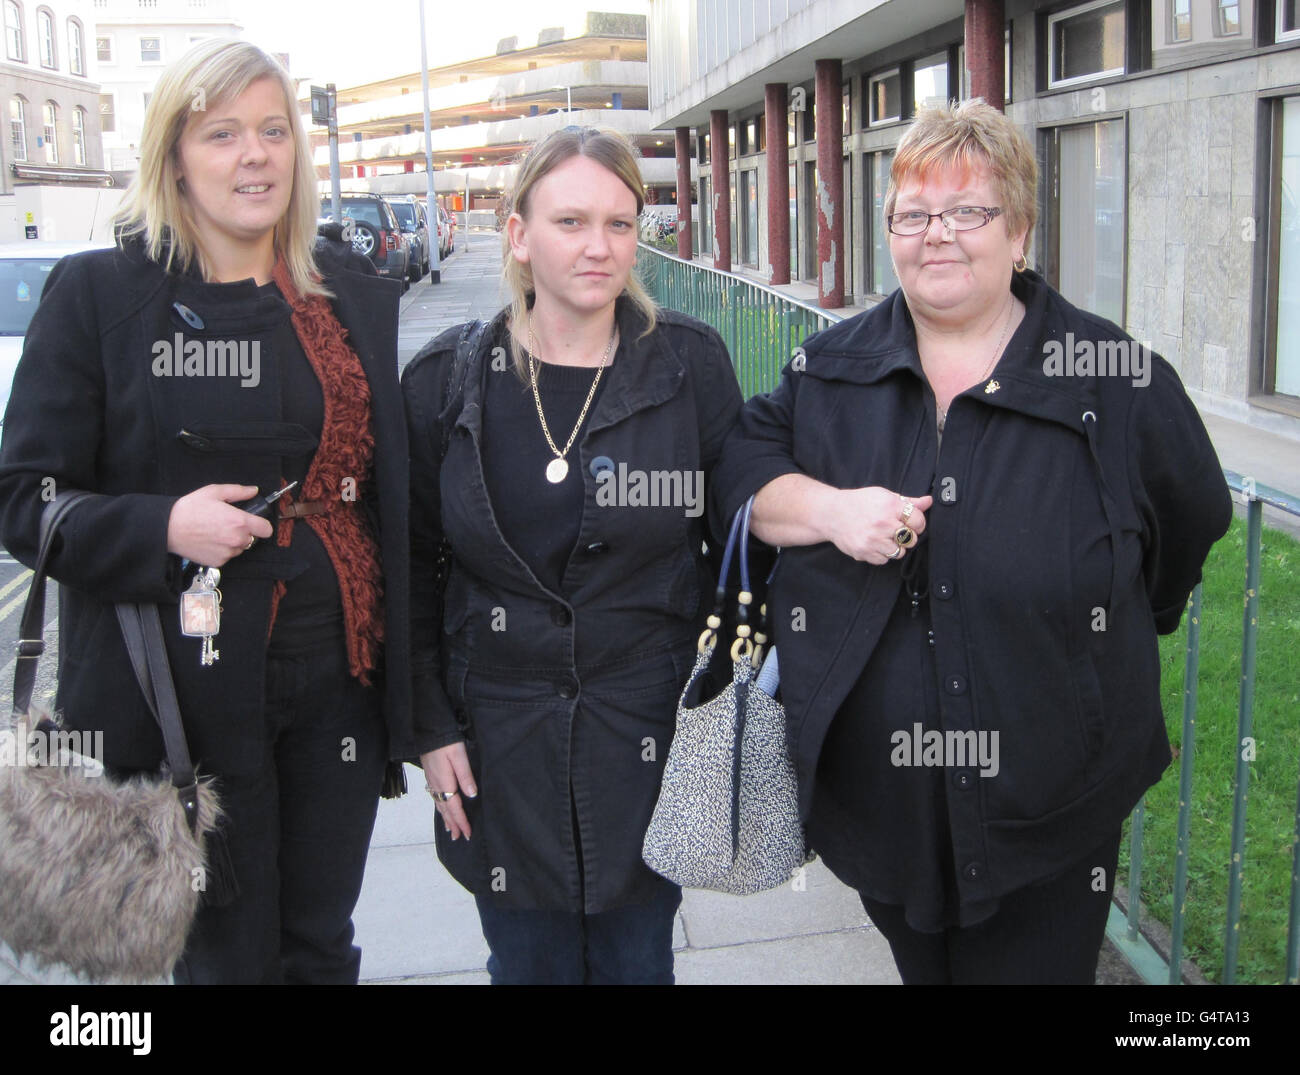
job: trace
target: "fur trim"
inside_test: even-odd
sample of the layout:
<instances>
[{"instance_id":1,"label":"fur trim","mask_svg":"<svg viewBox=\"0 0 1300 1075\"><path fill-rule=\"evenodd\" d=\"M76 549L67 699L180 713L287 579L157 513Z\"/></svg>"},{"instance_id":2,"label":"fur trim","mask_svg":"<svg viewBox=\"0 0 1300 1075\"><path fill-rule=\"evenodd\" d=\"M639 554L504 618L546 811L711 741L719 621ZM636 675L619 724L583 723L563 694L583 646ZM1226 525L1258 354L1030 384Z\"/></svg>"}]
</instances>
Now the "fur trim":
<instances>
[{"instance_id":1,"label":"fur trim","mask_svg":"<svg viewBox=\"0 0 1300 1075\"><path fill-rule=\"evenodd\" d=\"M152 981L169 976L181 953L208 877L202 835L214 828L220 816L219 800L209 778L200 781L198 834L190 832L170 781L139 777L123 783L112 782L95 763L65 750L47 766L0 763L0 936L20 955L31 955L40 967L59 963L92 980ZM14 730L20 744L27 740L21 723Z\"/></svg>"}]
</instances>

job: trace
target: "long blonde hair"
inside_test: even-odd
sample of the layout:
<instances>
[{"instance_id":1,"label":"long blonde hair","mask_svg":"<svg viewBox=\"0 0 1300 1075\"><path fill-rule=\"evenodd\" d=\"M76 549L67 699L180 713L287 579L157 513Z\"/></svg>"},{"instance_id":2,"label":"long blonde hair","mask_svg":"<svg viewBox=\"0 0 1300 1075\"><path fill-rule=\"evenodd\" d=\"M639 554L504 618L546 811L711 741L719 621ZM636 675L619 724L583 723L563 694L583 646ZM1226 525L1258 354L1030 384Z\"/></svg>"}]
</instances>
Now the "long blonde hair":
<instances>
[{"instance_id":1,"label":"long blonde hair","mask_svg":"<svg viewBox=\"0 0 1300 1075\"><path fill-rule=\"evenodd\" d=\"M617 177L635 196L638 217L645 206L634 146L620 132L608 129L567 127L550 134L532 146L519 168L507 210L528 218L530 192L546 175L575 156L584 156L596 161ZM515 260L507 229L502 229L503 279L510 295L510 323L514 326L525 326L535 295L535 288L530 265ZM634 268L629 275L623 292L633 303L644 319L643 336L653 331L657 321L657 307L641 283ZM523 375L526 370L526 357L515 333L510 333L511 347L515 368Z\"/></svg>"},{"instance_id":2,"label":"long blonde hair","mask_svg":"<svg viewBox=\"0 0 1300 1075\"><path fill-rule=\"evenodd\" d=\"M196 261L206 278L209 274L188 199L179 185L179 143L191 116L237 98L257 79L272 78L281 88L295 149L294 175L289 206L274 232L274 243L299 294L330 295L320 282L313 254L319 206L315 168L289 76L278 61L249 42L230 39L212 39L197 44L162 73L146 110L141 141L140 168L114 218L120 240L130 236L142 236L148 256L170 270L184 270Z\"/></svg>"}]
</instances>

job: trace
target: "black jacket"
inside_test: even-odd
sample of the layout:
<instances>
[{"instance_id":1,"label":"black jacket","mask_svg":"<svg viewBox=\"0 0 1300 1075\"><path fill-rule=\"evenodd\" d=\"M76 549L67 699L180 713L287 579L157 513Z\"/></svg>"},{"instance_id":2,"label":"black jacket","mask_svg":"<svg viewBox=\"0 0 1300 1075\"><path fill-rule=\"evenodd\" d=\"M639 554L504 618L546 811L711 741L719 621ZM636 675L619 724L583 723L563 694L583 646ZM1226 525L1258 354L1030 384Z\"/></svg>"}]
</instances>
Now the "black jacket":
<instances>
[{"instance_id":1,"label":"black jacket","mask_svg":"<svg viewBox=\"0 0 1300 1075\"><path fill-rule=\"evenodd\" d=\"M69 728L103 729L107 763L126 769L151 769L163 756L161 737L139 694L110 602L158 602L191 753L206 771L233 774L249 771L260 755L266 642L273 579L294 577L304 567L289 550L264 541L222 567L222 621L216 665L200 667L199 640L180 636L176 603L184 582L179 558L166 552L168 516L178 497L208 483L243 483L268 491L279 486L284 456L315 448L315 438L303 427L282 421L274 332L290 315L282 298L261 296L252 281L211 285L191 274L166 273L133 241L124 247L65 257L51 273L27 336L6 415L0 461L0 537L17 558L31 564L47 490L82 489L103 495L74 509L63 527L50 572L60 583L59 705ZM411 722L408 635L407 455L395 359L399 290L321 246L320 261L335 312L370 381L375 450L369 503L377 518L385 583L385 669L381 669L392 757L411 756L424 742ZM160 342L174 349L178 339L257 342L260 358L256 385L239 376L155 376ZM200 331L183 321L176 302L197 314L204 324Z\"/></svg>"},{"instance_id":2,"label":"black jacket","mask_svg":"<svg viewBox=\"0 0 1300 1075\"><path fill-rule=\"evenodd\" d=\"M991 377L954 399L938 454L934 398L922 375L913 328L901 290L875 308L808 338L803 371L787 369L774 393L750 400L714 474L716 509L725 514L780 474L800 472L839 488L874 486L935 498L924 538L943 731L999 732L1000 769L994 778L956 770L946 784L961 902L990 899L1061 870L1112 833L1171 759L1160 706L1157 633L1173 632L1209 549L1230 524L1230 499L1214 450L1173 368L1147 351L1149 385L1137 387L1132 376L1047 375L1045 361L1061 346L1087 341L1129 341L1115 325L1075 308L1030 271L1012 281L1028 312ZM769 602L803 810L810 808L819 755L828 727L867 663L900 592L901 562L877 567L854 561L826 543L783 550Z\"/></svg>"},{"instance_id":3,"label":"black jacket","mask_svg":"<svg viewBox=\"0 0 1300 1075\"><path fill-rule=\"evenodd\" d=\"M639 857L674 727L676 702L692 663L697 615L712 581L700 551L705 516L688 517L682 506L601 506L592 464L601 458L640 471L710 472L742 400L725 348L717 333L691 318L665 311L653 333L641 339L635 311L619 302L622 345L570 462L585 478L585 499L579 537L564 574L561 594L543 587L501 535L484 485L481 450L485 377L515 375L510 367L494 373L489 357L502 317L484 334L466 375L463 405L444 417L452 426L448 451L440 466L439 413L459 328L450 330L428 344L402 374L411 440L413 651L416 709L441 729L440 745L466 739L480 795L465 802L474 835L452 843L438 827L438 855L461 884L506 906L596 912L648 900L657 881ZM444 532L454 549L442 624L436 623L436 550ZM542 479L543 460L520 460Z\"/></svg>"}]
</instances>

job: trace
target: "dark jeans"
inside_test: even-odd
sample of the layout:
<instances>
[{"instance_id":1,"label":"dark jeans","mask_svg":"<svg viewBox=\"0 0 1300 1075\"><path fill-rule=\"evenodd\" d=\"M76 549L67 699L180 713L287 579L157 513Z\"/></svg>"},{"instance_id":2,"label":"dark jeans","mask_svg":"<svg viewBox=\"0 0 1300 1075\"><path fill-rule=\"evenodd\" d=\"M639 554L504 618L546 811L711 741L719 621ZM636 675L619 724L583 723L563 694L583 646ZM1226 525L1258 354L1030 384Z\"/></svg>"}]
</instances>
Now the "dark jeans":
<instances>
[{"instance_id":1,"label":"dark jeans","mask_svg":"<svg viewBox=\"0 0 1300 1075\"><path fill-rule=\"evenodd\" d=\"M594 914L536 909L503 909L494 906L490 895L476 898L484 936L492 952L487 965L493 985L553 984L557 985L606 984L670 985L674 983L672 941L674 916L681 901L681 888L663 880L653 901Z\"/></svg>"},{"instance_id":2,"label":"dark jeans","mask_svg":"<svg viewBox=\"0 0 1300 1075\"><path fill-rule=\"evenodd\" d=\"M258 983L357 983L361 950L354 946L351 917L360 889L386 761L387 740L380 710L380 691L362 686L348 673L343 643L325 653L268 659L266 682L266 731L264 765L254 776L224 777L218 782L227 816L226 835L240 894L229 906L201 908L174 977L177 984Z\"/></svg>"},{"instance_id":3,"label":"dark jeans","mask_svg":"<svg viewBox=\"0 0 1300 1075\"><path fill-rule=\"evenodd\" d=\"M1110 906L1120 838L1120 832L1055 877L1002 896L997 913L985 921L967 928L950 928L938 933L921 933L907 925L902 907L860 897L871 919L888 941L904 984L1093 984Z\"/></svg>"}]
</instances>

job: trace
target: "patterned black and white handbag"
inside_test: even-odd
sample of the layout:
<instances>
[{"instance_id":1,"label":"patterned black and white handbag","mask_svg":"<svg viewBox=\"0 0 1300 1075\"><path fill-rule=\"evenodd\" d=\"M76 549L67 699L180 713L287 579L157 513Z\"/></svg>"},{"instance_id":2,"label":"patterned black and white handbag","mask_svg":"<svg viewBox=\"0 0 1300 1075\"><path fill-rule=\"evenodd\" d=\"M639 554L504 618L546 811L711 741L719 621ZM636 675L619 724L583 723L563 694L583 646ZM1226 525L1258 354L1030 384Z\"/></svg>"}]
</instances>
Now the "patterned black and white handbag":
<instances>
[{"instance_id":1,"label":"patterned black and white handbag","mask_svg":"<svg viewBox=\"0 0 1300 1075\"><path fill-rule=\"evenodd\" d=\"M747 551L752 497L735 515L725 550L714 610L698 643L699 655L679 701L676 729L665 767L660 795L643 843L643 858L654 871L683 886L740 894L762 892L786 882L807 859L803 832L798 813L797 781L787 747L785 709L776 699L777 671L775 647L763 661L765 606L761 609L756 630L747 623L752 602ZM741 581L737 636L731 647L732 680L717 696L700 704L692 704L718 639L732 554L739 560Z\"/></svg>"}]
</instances>

